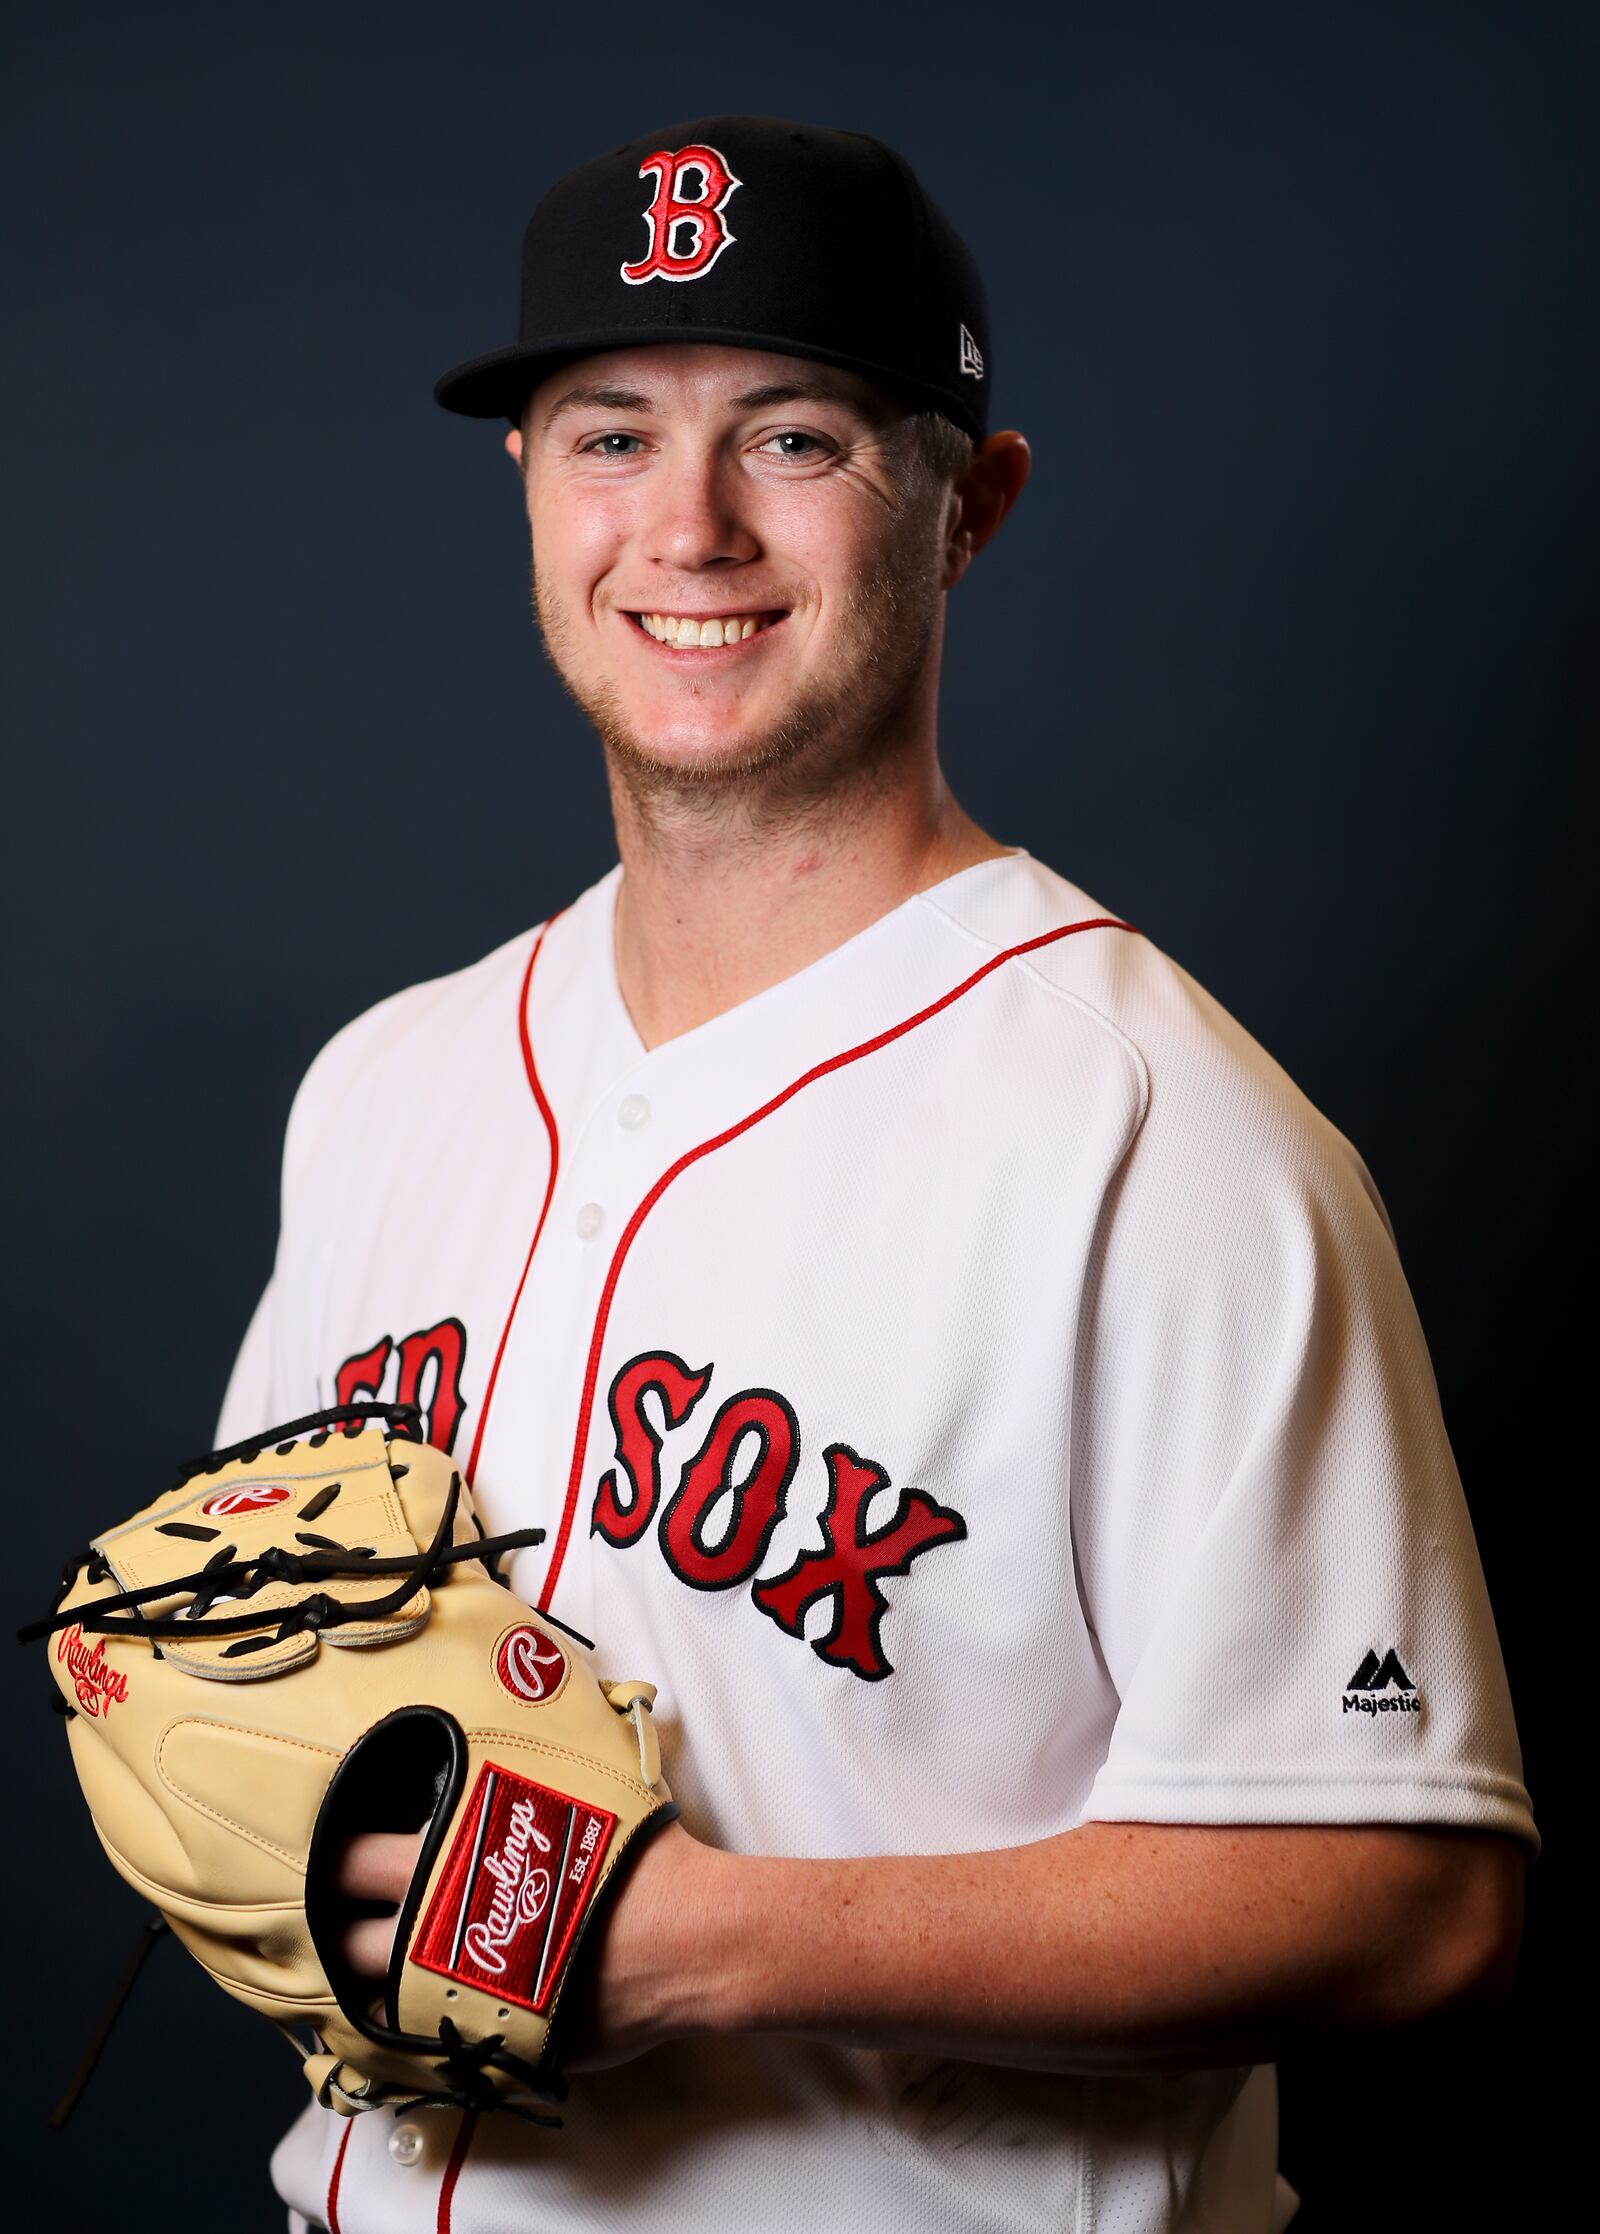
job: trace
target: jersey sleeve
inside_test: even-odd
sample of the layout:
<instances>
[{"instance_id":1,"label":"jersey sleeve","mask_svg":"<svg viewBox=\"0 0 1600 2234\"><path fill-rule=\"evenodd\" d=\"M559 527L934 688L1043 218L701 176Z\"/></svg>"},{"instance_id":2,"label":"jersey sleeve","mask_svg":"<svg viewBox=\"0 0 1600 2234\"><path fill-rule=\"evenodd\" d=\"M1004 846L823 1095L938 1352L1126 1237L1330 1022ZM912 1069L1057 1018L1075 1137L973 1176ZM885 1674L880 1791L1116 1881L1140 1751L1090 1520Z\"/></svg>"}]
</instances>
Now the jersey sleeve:
<instances>
[{"instance_id":1,"label":"jersey sleeve","mask_svg":"<svg viewBox=\"0 0 1600 2234\"><path fill-rule=\"evenodd\" d=\"M1382 1205L1358 1156L1241 1033L1236 1044L1152 1067L1151 1105L1105 1208L1086 1300L1075 1390L1073 1517L1081 1589L1121 1706L1084 1815L1100 1820L1447 1825L1508 1831L1538 1850L1502 1658L1466 1502L1448 1442L1430 1360Z\"/></svg>"},{"instance_id":2,"label":"jersey sleeve","mask_svg":"<svg viewBox=\"0 0 1600 2234\"><path fill-rule=\"evenodd\" d=\"M215 1433L213 1448L221 1449L277 1422L281 1415L275 1403L272 1370L274 1315L274 1285L269 1279L250 1320L227 1385Z\"/></svg>"},{"instance_id":3,"label":"jersey sleeve","mask_svg":"<svg viewBox=\"0 0 1600 2234\"><path fill-rule=\"evenodd\" d=\"M298 1084L287 1119L281 1165L279 1225L273 1273L259 1300L235 1359L217 1424L215 1447L221 1448L287 1418L317 1409L322 1401L314 1375L296 1355L292 1336L320 1311L320 1297L308 1291L295 1244L306 1217L303 1200L305 1172L337 1118L370 1047L408 996L391 995L347 1024L322 1047Z\"/></svg>"}]
</instances>

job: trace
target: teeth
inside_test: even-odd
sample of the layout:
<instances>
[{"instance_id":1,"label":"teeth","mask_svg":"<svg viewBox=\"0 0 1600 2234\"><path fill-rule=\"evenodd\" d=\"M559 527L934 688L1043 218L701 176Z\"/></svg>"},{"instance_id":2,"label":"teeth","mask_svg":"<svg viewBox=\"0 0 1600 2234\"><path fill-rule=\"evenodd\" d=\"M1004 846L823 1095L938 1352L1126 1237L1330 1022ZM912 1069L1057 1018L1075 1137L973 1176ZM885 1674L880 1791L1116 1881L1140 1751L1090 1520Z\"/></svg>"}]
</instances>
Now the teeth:
<instances>
[{"instance_id":1,"label":"teeth","mask_svg":"<svg viewBox=\"0 0 1600 2234\"><path fill-rule=\"evenodd\" d=\"M707 648L740 641L756 634L762 625L760 617L746 616L701 620L688 616L640 615L641 622L648 633L660 640L681 648Z\"/></svg>"}]
</instances>

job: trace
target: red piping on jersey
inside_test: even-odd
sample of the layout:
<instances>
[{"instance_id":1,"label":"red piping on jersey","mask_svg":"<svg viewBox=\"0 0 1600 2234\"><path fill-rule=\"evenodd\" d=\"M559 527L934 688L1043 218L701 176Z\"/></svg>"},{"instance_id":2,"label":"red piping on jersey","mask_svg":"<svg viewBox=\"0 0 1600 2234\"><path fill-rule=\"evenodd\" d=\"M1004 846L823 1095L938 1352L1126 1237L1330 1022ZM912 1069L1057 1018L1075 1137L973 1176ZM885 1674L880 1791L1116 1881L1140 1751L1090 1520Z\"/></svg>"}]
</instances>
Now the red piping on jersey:
<instances>
[{"instance_id":1,"label":"red piping on jersey","mask_svg":"<svg viewBox=\"0 0 1600 2234\"><path fill-rule=\"evenodd\" d=\"M436 2216L436 2234L450 2234L453 2195L471 2143L477 2120L477 2112L467 2111L463 2115L441 2185ZM342 2234L338 2210L338 2198L345 2158L357 2121L351 2118L345 2121L330 2179L325 2207L329 2234Z\"/></svg>"},{"instance_id":2,"label":"red piping on jersey","mask_svg":"<svg viewBox=\"0 0 1600 2234\"><path fill-rule=\"evenodd\" d=\"M478 2114L474 2111L466 2111L463 2115L440 2189L436 2221L436 2234L451 2234L451 2218L453 2194L475 2130Z\"/></svg>"},{"instance_id":3,"label":"red piping on jersey","mask_svg":"<svg viewBox=\"0 0 1600 2234\"><path fill-rule=\"evenodd\" d=\"M501 1333L485 1389L470 1452L463 1475L469 1489L473 1484L492 1399L512 1326L551 1203L559 1164L559 1141L557 1125L541 1083L531 1045L528 1022L528 996L534 967L547 934L562 910L545 924L534 942L521 983L518 1006L518 1028L523 1060L530 1087L546 1128L549 1144L549 1167L546 1190L527 1255Z\"/></svg>"},{"instance_id":4,"label":"red piping on jersey","mask_svg":"<svg viewBox=\"0 0 1600 2234\"><path fill-rule=\"evenodd\" d=\"M352 2137L355 2121L353 2117L346 2120L334 2161L327 2194L325 2210L329 2234L341 2234L338 2206L338 2197L345 2157Z\"/></svg>"},{"instance_id":5,"label":"red piping on jersey","mask_svg":"<svg viewBox=\"0 0 1600 2234\"><path fill-rule=\"evenodd\" d=\"M619 1239L600 1298L587 1364L561 1525L536 1605L547 1612L568 1545L576 1509L605 1332L622 1265L643 1223L675 1178L697 1161L726 1145L784 1106L810 1083L879 1050L949 1007L1004 963L1082 931L1104 927L1132 931L1134 926L1113 918L1092 918L1063 926L999 952L945 994L896 1025L808 1070L775 1096L730 1127L685 1153L661 1175L636 1209Z\"/></svg>"}]
</instances>

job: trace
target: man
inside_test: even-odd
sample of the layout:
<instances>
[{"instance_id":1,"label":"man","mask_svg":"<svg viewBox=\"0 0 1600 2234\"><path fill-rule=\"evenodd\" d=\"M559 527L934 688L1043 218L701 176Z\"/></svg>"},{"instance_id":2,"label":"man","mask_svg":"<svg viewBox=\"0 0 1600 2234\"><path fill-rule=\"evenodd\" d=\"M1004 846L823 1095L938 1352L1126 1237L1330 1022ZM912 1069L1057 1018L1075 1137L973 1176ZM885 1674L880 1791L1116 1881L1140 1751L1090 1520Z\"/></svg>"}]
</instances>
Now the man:
<instances>
[{"instance_id":1,"label":"man","mask_svg":"<svg viewBox=\"0 0 1600 2234\"><path fill-rule=\"evenodd\" d=\"M1501 1994L1514 1960L1532 1825L1495 1633L1422 1342L1380 1205L1358 1157L1228 1017L1138 933L960 811L936 757L936 696L946 601L1024 488L1027 443L987 427L990 341L973 261L898 155L860 136L727 116L652 133L560 181L527 230L521 340L440 383L447 407L510 420L546 650L603 744L621 859L589 892L473 968L379 1004L318 1057L290 1118L279 1261L229 1389L222 1440L314 1404L411 1397L472 1480L491 1527L548 1530L512 1571L522 1594L596 1642L596 1663L650 1674L680 1821L653 1840L599 1926L562 2132L420 2110L404 2124L306 2113L275 2159L296 2223L375 2228L1275 2228L1294 2207L1275 2171L1274 2057ZM373 1834L346 1856L350 1895L392 1904L411 1875L413 1844ZM376 1975L394 1928L382 1912L354 1928L352 1953Z\"/></svg>"}]
</instances>

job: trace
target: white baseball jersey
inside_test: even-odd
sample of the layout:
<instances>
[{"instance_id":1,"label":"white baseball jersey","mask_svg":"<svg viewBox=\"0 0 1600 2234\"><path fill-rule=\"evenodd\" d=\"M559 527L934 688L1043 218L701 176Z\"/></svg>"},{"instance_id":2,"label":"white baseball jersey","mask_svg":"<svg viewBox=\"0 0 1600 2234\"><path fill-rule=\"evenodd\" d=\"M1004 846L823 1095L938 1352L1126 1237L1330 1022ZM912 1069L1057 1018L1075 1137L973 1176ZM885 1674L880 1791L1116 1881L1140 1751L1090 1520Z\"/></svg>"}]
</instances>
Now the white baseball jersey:
<instances>
[{"instance_id":1,"label":"white baseball jersey","mask_svg":"<svg viewBox=\"0 0 1600 2234\"><path fill-rule=\"evenodd\" d=\"M1091 1819L1480 1826L1537 1844L1491 1611L1423 1340L1379 1199L1357 1155L1248 1036L1170 960L1024 851L953 875L782 983L650 1052L633 1029L614 974L615 868L561 914L466 970L386 1000L333 1039L307 1075L289 1122L277 1266L229 1387L222 1439L360 1395L420 1400L432 1439L462 1458L490 1527L549 1531L512 1569L520 1592L596 1642L599 1671L655 1679L666 1767L690 1831L726 1849L797 1857L976 1851L1040 1840ZM284 2199L335 2234L758 2229L1266 2234L1286 2221L1271 2068L1155 2077L1062 2077L769 2038L672 2043L620 2071L574 2080L561 2132L427 2109L396 2156L391 2117L305 2113L274 2158Z\"/></svg>"}]
</instances>

